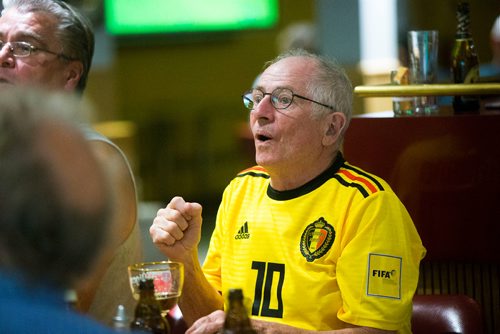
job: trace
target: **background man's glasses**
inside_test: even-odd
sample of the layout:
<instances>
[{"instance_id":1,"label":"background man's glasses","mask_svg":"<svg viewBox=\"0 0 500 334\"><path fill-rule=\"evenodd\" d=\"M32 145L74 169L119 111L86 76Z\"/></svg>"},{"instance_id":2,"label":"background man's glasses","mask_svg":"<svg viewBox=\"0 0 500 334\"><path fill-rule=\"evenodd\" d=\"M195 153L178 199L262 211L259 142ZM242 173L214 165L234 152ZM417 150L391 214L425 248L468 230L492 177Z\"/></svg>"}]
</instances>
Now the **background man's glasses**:
<instances>
[{"instance_id":1,"label":"background man's glasses","mask_svg":"<svg viewBox=\"0 0 500 334\"><path fill-rule=\"evenodd\" d=\"M293 93L293 91L287 88L276 88L273 92L269 93L265 93L259 89L253 89L243 94L242 96L245 107L252 110L263 100L266 95L270 95L271 99L271 103L275 109L286 109L292 104L294 97L309 101L330 109L334 110L333 106L328 105L321 103L300 95Z\"/></svg>"},{"instance_id":2,"label":"background man's glasses","mask_svg":"<svg viewBox=\"0 0 500 334\"><path fill-rule=\"evenodd\" d=\"M57 53L43 48L36 47L31 44L27 42L20 41L14 42L4 42L0 40L0 52L6 45L8 48L10 53L17 58L21 58L30 56L33 52L37 52L39 51L44 52L55 55L58 57L68 60L76 60L72 58L61 53Z\"/></svg>"}]
</instances>

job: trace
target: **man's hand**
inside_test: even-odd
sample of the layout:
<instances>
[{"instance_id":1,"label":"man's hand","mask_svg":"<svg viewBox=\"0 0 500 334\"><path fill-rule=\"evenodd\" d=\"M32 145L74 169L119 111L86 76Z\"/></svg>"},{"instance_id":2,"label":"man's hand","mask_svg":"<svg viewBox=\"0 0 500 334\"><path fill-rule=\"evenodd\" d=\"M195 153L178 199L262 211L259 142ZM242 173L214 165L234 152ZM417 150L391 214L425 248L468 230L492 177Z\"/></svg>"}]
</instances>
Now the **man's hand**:
<instances>
[{"instance_id":1,"label":"man's hand","mask_svg":"<svg viewBox=\"0 0 500 334\"><path fill-rule=\"evenodd\" d=\"M197 320L186 332L186 334L208 334L217 333L223 326L225 319L225 313L221 310L217 310L208 315Z\"/></svg>"},{"instance_id":2,"label":"man's hand","mask_svg":"<svg viewBox=\"0 0 500 334\"><path fill-rule=\"evenodd\" d=\"M315 333L330 334L383 334L396 333L396 331L388 331L365 327L354 327L335 330L324 331L320 332L312 330L308 330L277 323L252 319L252 326L256 333L291 334L311 334ZM218 310L196 320L193 324L185 333L188 334L211 334L218 333L223 327L225 319L225 312L221 310Z\"/></svg>"},{"instance_id":3,"label":"man's hand","mask_svg":"<svg viewBox=\"0 0 500 334\"><path fill-rule=\"evenodd\" d=\"M202 210L202 205L195 203L185 202L182 197L174 197L165 209L160 209L150 228L150 235L154 243L163 254L171 260L183 262L194 252L197 252L197 248L201 238Z\"/></svg>"}]
</instances>

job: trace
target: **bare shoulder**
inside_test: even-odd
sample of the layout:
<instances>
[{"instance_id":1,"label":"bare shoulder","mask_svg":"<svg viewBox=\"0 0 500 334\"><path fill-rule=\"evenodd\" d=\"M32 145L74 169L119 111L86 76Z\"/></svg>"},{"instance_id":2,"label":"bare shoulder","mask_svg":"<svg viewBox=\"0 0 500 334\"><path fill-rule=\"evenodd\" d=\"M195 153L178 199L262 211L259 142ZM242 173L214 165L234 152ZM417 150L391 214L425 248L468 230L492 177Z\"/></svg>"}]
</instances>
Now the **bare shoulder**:
<instances>
[{"instance_id":1,"label":"bare shoulder","mask_svg":"<svg viewBox=\"0 0 500 334\"><path fill-rule=\"evenodd\" d=\"M126 157L119 147L111 142L106 140L94 139L90 139L89 141L93 150L101 162L105 163L105 167L109 167L115 169L121 169L131 175L131 171Z\"/></svg>"},{"instance_id":2,"label":"bare shoulder","mask_svg":"<svg viewBox=\"0 0 500 334\"><path fill-rule=\"evenodd\" d=\"M114 236L119 238L119 242L123 242L129 235L133 229L137 219L137 197L134 176L126 157L122 151L114 144L108 140L90 139L91 146L106 172L110 181L115 205Z\"/></svg>"}]
</instances>

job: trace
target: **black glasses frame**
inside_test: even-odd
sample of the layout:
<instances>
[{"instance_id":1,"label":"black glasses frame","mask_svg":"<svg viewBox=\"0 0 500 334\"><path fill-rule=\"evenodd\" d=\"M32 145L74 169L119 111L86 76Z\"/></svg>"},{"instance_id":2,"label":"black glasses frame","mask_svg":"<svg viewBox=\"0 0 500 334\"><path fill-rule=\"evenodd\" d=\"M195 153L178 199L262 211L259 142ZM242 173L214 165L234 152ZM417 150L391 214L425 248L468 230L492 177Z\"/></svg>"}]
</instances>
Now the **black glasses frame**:
<instances>
[{"instance_id":1,"label":"black glasses frame","mask_svg":"<svg viewBox=\"0 0 500 334\"><path fill-rule=\"evenodd\" d=\"M286 109L293 103L293 99L296 97L310 102L315 103L324 107L334 110L334 106L327 105L322 103L303 96L296 94L291 90L287 88L277 88L270 93L266 93L259 89L252 89L246 92L242 96L244 105L248 109L253 110L260 102L255 103L251 97L254 91L256 90L262 93L262 99L268 94L271 98L271 103L275 109L281 110ZM289 91L292 97L290 101L286 106L282 107L277 107L278 101L279 93L283 91Z\"/></svg>"}]
</instances>

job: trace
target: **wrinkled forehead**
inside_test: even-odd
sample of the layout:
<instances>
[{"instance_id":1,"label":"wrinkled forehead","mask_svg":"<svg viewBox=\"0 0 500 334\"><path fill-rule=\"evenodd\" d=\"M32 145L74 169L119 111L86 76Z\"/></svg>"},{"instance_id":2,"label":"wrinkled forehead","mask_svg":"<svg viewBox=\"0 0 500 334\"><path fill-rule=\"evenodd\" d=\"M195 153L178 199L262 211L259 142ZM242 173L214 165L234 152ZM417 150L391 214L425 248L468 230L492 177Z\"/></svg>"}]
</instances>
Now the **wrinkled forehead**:
<instances>
[{"instance_id":1,"label":"wrinkled forehead","mask_svg":"<svg viewBox=\"0 0 500 334\"><path fill-rule=\"evenodd\" d=\"M0 38L14 40L27 39L31 38L35 40L49 41L56 38L57 24L57 18L53 15L44 11L22 11L17 8L8 8L10 9L5 9L0 17Z\"/></svg>"},{"instance_id":2,"label":"wrinkled forehead","mask_svg":"<svg viewBox=\"0 0 500 334\"><path fill-rule=\"evenodd\" d=\"M303 57L288 57L273 64L264 70L255 86L261 88L263 88L268 91L277 88L287 88L291 89L295 92L304 92L310 80L309 80L315 69L315 64L311 59Z\"/></svg>"}]
</instances>

